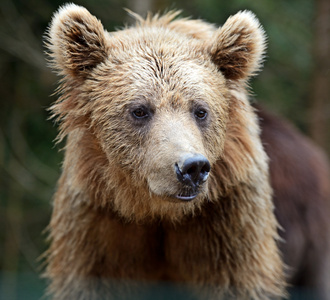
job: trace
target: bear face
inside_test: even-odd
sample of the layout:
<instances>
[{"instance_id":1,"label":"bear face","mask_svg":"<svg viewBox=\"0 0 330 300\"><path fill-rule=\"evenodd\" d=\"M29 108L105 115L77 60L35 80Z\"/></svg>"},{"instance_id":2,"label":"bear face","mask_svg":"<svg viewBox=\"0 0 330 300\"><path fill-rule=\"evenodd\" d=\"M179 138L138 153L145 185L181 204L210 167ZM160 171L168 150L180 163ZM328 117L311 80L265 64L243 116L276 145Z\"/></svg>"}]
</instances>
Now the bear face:
<instances>
[{"instance_id":1,"label":"bear face","mask_svg":"<svg viewBox=\"0 0 330 300\"><path fill-rule=\"evenodd\" d=\"M204 202L219 194L219 175L213 171L216 163L221 160L229 165L229 160L245 173L235 177L247 177L252 165L253 155L259 155L263 165L265 157L259 144L253 141L258 134L258 128L244 94L245 83L259 69L264 49L264 32L251 12L241 12L231 18L218 30L201 22L195 28L182 26L181 21L172 21L176 13L139 21L138 26L113 33L106 32L99 21L84 8L72 4L62 7L54 17L49 31L48 45L52 66L63 77L62 96L51 109L61 122L60 139L68 135L67 148L79 158L66 158L70 167L71 181L80 186L76 189L88 194L92 205L109 206L125 218L144 219L151 217L169 217L172 221L201 208ZM233 147L251 148L242 158L229 152L237 152ZM237 142L242 130L249 132L246 141ZM76 147L83 142L84 147Z\"/></svg>"},{"instance_id":2,"label":"bear face","mask_svg":"<svg viewBox=\"0 0 330 300\"><path fill-rule=\"evenodd\" d=\"M212 165L223 150L226 116L226 100L220 91L226 92L223 81L206 69L197 54L184 53L185 48L181 49L183 62L176 59L174 51L167 51L160 49L165 46L147 30L138 40L138 48L141 53L129 53L123 60L119 55L109 59L106 63L98 68L85 83L86 93L92 88L97 94L89 93L90 97L95 103L91 114L98 138L104 146L104 151L111 163L116 156L118 165L128 174L132 174L132 178L137 178L136 185L146 182L146 188L153 194L174 200L187 189L187 197L192 196L206 188L203 180L197 180L196 186L177 180L177 168L181 169L185 159L198 155L207 158ZM103 84L102 95L98 97L100 80ZM174 49L178 55L178 47L166 44L169 49ZM215 107L211 107L207 104L216 101L220 104ZM218 132L217 138L212 140L213 132ZM215 83L211 87L206 83L211 80ZM149 42L141 43L147 38ZM128 53L123 48L122 53ZM121 88L124 80L125 87ZM191 188L192 195L188 194ZM163 37L167 38L164 32ZM114 59L117 65L113 64Z\"/></svg>"}]
</instances>

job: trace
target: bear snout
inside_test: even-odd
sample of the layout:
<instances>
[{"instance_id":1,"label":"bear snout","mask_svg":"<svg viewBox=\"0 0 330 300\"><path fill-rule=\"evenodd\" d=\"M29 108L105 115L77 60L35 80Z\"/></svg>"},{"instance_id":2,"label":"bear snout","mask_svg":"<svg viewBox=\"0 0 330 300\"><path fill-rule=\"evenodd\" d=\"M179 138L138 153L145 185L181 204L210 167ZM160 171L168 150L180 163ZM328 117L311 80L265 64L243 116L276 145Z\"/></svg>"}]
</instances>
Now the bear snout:
<instances>
[{"instance_id":1,"label":"bear snout","mask_svg":"<svg viewBox=\"0 0 330 300\"><path fill-rule=\"evenodd\" d=\"M210 164L207 158L200 154L195 154L192 156L184 157L180 163L175 163L175 169L178 181L184 186L186 192L185 195L182 194L176 197L185 200L190 200L196 197L198 193L198 189L200 185L204 183L207 179L211 168Z\"/></svg>"}]
</instances>

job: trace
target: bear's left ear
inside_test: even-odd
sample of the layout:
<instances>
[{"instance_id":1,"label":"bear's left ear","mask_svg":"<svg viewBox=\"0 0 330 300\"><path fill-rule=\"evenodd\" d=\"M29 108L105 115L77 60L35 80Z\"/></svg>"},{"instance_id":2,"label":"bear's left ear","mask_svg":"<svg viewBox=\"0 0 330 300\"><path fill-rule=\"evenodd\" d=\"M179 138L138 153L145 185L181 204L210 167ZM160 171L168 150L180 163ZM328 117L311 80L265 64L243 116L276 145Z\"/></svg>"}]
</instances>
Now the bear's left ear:
<instances>
[{"instance_id":1,"label":"bear's left ear","mask_svg":"<svg viewBox=\"0 0 330 300\"><path fill-rule=\"evenodd\" d=\"M84 79L90 71L107 58L109 51L106 40L106 34L100 21L92 15L83 7L72 4L67 4L59 9L54 15L47 34L46 47L48 48L53 68L58 71L60 75L70 76L76 79Z\"/></svg>"},{"instance_id":2,"label":"bear's left ear","mask_svg":"<svg viewBox=\"0 0 330 300\"><path fill-rule=\"evenodd\" d=\"M265 50L265 34L259 22L253 13L249 11L242 11L229 18L228 19L223 26L216 31L212 40L211 41L209 50L211 55L211 59L226 78L232 80L241 80L246 81L251 76L255 75L260 68Z\"/></svg>"}]
</instances>

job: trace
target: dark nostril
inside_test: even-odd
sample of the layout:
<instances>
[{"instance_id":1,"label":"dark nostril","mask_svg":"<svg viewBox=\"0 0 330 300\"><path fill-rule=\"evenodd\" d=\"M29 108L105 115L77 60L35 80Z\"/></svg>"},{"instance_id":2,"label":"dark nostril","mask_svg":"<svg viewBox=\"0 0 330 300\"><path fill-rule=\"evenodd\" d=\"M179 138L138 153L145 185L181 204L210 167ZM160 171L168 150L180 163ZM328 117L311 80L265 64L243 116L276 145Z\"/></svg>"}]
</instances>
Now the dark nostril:
<instances>
[{"instance_id":1,"label":"dark nostril","mask_svg":"<svg viewBox=\"0 0 330 300\"><path fill-rule=\"evenodd\" d=\"M204 165L201 170L202 173L209 173L210 171L210 165L208 161L204 164Z\"/></svg>"},{"instance_id":2,"label":"dark nostril","mask_svg":"<svg viewBox=\"0 0 330 300\"><path fill-rule=\"evenodd\" d=\"M179 180L185 184L193 185L197 185L206 180L210 171L210 163L203 155L197 154L191 157L190 157L185 160L180 169L177 165L177 176Z\"/></svg>"},{"instance_id":3,"label":"dark nostril","mask_svg":"<svg viewBox=\"0 0 330 300\"><path fill-rule=\"evenodd\" d=\"M191 166L190 168L186 170L186 173L190 175L194 175L197 171L197 167L195 166Z\"/></svg>"}]
</instances>

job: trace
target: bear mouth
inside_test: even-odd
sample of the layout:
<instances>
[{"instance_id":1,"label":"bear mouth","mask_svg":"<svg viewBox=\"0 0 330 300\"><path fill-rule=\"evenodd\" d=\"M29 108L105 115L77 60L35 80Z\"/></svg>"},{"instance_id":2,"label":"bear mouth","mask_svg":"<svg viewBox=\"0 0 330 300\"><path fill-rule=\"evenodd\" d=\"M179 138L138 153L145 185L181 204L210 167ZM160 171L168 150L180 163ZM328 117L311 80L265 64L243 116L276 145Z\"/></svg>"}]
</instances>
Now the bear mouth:
<instances>
[{"instance_id":1,"label":"bear mouth","mask_svg":"<svg viewBox=\"0 0 330 300\"><path fill-rule=\"evenodd\" d=\"M196 189L192 189L191 188L184 190L179 192L179 193L175 195L175 198L182 201L190 201L197 197L199 193L200 192Z\"/></svg>"},{"instance_id":2,"label":"bear mouth","mask_svg":"<svg viewBox=\"0 0 330 300\"><path fill-rule=\"evenodd\" d=\"M187 195L185 195L179 194L175 196L178 199L184 201L190 201L197 197L198 193L195 194Z\"/></svg>"}]
</instances>

